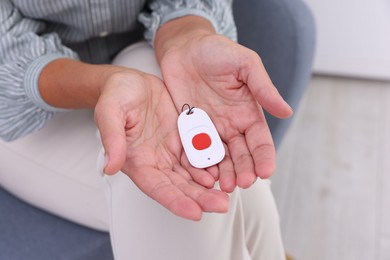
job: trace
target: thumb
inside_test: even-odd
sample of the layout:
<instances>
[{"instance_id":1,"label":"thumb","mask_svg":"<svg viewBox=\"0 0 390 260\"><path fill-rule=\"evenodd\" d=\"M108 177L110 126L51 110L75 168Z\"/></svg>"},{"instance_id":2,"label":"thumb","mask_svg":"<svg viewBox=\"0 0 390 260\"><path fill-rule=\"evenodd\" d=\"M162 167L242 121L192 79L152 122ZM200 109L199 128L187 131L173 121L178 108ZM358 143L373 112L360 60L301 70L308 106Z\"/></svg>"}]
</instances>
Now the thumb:
<instances>
[{"instance_id":1,"label":"thumb","mask_svg":"<svg viewBox=\"0 0 390 260\"><path fill-rule=\"evenodd\" d=\"M103 171L107 174L111 175L116 173L121 170L126 158L126 141L124 121L120 116L121 113L106 109L98 110L98 108L95 112L95 121L99 130L101 138L105 153L105 163Z\"/></svg>"},{"instance_id":2,"label":"thumb","mask_svg":"<svg viewBox=\"0 0 390 260\"><path fill-rule=\"evenodd\" d=\"M269 77L269 76L259 57L257 57L257 66L253 66L247 67L247 71L245 79L248 86L251 92L262 107L272 115L281 118L285 118L289 117L293 114L293 110L281 96Z\"/></svg>"}]
</instances>

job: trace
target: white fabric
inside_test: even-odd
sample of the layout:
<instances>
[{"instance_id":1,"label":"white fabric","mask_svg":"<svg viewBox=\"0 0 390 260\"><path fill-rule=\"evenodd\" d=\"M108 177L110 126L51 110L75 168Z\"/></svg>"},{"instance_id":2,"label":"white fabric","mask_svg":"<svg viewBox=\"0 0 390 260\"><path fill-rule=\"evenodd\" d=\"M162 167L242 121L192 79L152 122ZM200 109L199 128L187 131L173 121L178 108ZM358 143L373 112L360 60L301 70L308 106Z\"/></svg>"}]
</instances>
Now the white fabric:
<instances>
[{"instance_id":1,"label":"white fabric","mask_svg":"<svg viewBox=\"0 0 390 260\"><path fill-rule=\"evenodd\" d=\"M230 208L228 214L205 214L201 222L194 222L182 219L174 215L141 192L125 174L119 173L113 176L103 176L96 167L103 162L96 162L101 146L96 134L92 111L85 110L59 113L40 131L10 143L0 142L0 182L3 187L20 198L49 212L89 227L110 232L115 259L120 260L136 259L185 260L244 260L255 259L274 260L285 259L280 237L279 220L268 181L259 180L247 191L237 189L230 196ZM126 66L136 67L141 70L160 75L152 49L145 43L139 43L124 50L114 62Z\"/></svg>"}]
</instances>

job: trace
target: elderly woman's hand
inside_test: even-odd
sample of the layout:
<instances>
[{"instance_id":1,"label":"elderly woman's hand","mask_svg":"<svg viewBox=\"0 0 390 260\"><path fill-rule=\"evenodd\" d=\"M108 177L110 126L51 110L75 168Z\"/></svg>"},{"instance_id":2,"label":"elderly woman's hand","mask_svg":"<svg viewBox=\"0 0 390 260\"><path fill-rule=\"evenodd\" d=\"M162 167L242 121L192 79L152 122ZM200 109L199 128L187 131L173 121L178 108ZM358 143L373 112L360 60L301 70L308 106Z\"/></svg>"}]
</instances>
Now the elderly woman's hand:
<instances>
[{"instance_id":1,"label":"elderly woman's hand","mask_svg":"<svg viewBox=\"0 0 390 260\"><path fill-rule=\"evenodd\" d=\"M215 34L210 24L201 17L189 16L174 20L162 26L157 33L155 44L158 59L161 66L164 81L178 110L186 103L199 107L207 111L214 122L227 148L227 156L219 165L219 180L221 189L228 192L232 191L236 185L245 188L249 187L257 177L266 178L270 176L274 170L275 160L275 152L272 138L263 113L262 107L276 117L286 118L292 114L292 110L279 94L267 74L258 55L254 52L220 35Z\"/></svg>"},{"instance_id":2,"label":"elderly woman's hand","mask_svg":"<svg viewBox=\"0 0 390 260\"><path fill-rule=\"evenodd\" d=\"M177 215L188 219L199 220L203 212L225 212L228 208L228 196L224 192L212 189L215 181L206 170L192 168L183 154L183 150L179 137L177 127L177 119L178 115L170 96L163 82L157 77L134 70L126 70L112 75L107 81L103 87L95 109L95 120L100 132L107 158L107 163L104 170L107 174L113 174L120 170L127 174L136 185L146 194ZM205 184L207 188L194 182L192 175L198 176L198 182Z\"/></svg>"}]
</instances>

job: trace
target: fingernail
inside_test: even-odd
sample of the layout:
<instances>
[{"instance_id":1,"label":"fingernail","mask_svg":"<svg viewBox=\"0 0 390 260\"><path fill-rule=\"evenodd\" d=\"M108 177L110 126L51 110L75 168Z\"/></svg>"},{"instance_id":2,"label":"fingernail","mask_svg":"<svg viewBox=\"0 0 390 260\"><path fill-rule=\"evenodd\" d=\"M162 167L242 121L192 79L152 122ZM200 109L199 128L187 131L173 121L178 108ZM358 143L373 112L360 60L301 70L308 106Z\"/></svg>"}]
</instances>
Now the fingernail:
<instances>
[{"instance_id":1,"label":"fingernail","mask_svg":"<svg viewBox=\"0 0 390 260\"><path fill-rule=\"evenodd\" d=\"M106 174L105 173L104 170L106 167L108 163L108 157L104 150L102 149L99 153L98 155L96 167L97 167L97 171L102 175Z\"/></svg>"},{"instance_id":2,"label":"fingernail","mask_svg":"<svg viewBox=\"0 0 390 260\"><path fill-rule=\"evenodd\" d=\"M108 154L105 153L104 155L104 159L103 172L105 172L105 168L107 167L109 161L109 157Z\"/></svg>"},{"instance_id":3,"label":"fingernail","mask_svg":"<svg viewBox=\"0 0 390 260\"><path fill-rule=\"evenodd\" d=\"M290 108L291 112L294 112L293 108L288 104L289 108Z\"/></svg>"}]
</instances>

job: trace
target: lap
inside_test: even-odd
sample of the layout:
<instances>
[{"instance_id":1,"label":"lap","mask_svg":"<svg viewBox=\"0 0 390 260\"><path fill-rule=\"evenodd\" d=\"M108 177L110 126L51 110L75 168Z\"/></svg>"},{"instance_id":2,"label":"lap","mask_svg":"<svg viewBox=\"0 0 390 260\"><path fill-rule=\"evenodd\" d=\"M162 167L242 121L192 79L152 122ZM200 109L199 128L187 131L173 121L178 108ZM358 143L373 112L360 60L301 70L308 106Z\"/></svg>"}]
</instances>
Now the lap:
<instances>
[{"instance_id":1,"label":"lap","mask_svg":"<svg viewBox=\"0 0 390 260\"><path fill-rule=\"evenodd\" d=\"M228 259L246 260L251 259L246 246L242 212L239 191L234 192L231 196L229 212L225 214L205 213L199 222L190 221L177 217L137 189L134 183L127 181L128 177L121 173L106 177L108 198L110 202L110 230L115 259L127 259L130 255L135 259L186 259L190 260L207 259L223 260Z\"/></svg>"},{"instance_id":2,"label":"lap","mask_svg":"<svg viewBox=\"0 0 390 260\"><path fill-rule=\"evenodd\" d=\"M43 129L13 142L7 143L0 140L0 157L2 161L0 165L0 185L16 196L29 203L52 213L81 224L101 230L107 230L107 212L104 192L102 186L102 178L96 169L96 159L101 145L96 135L96 128L94 124L92 111L82 110L60 113L56 114L53 119L48 122Z\"/></svg>"}]
</instances>

